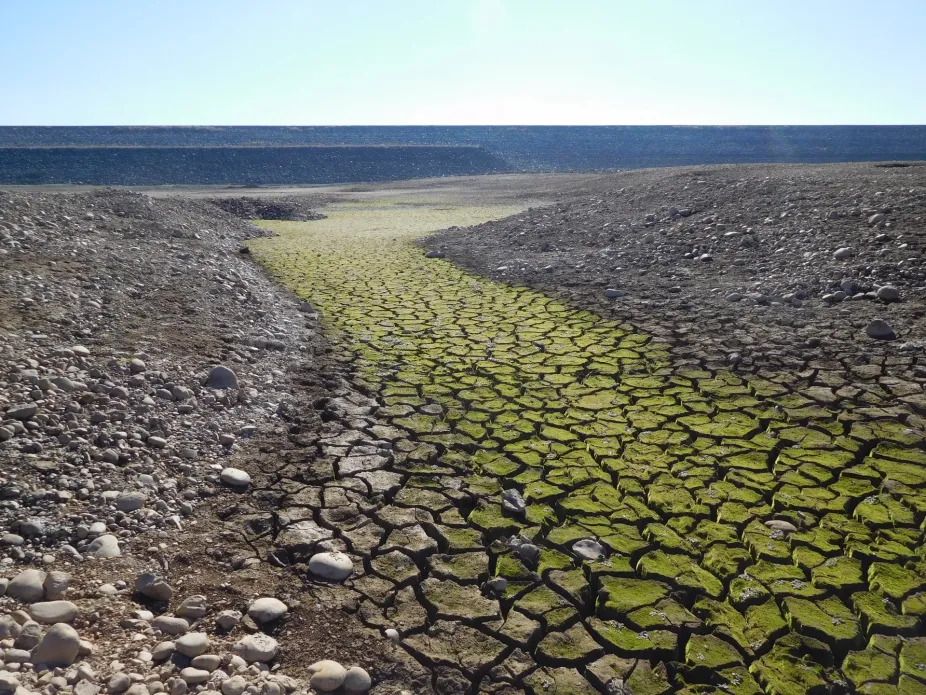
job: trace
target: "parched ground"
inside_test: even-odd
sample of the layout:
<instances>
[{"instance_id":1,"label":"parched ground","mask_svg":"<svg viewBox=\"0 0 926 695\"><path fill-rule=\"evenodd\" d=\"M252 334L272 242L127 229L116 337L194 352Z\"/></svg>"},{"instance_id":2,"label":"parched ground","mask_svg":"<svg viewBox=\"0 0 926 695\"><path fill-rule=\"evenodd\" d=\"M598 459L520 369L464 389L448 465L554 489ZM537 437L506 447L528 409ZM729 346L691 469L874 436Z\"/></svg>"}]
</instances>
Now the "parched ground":
<instances>
[{"instance_id":1,"label":"parched ground","mask_svg":"<svg viewBox=\"0 0 926 695\"><path fill-rule=\"evenodd\" d=\"M279 669L303 689L306 663L325 656L367 668L377 694L492 695L715 693L911 693L926 689L924 521L926 499L921 168L839 167L718 167L570 176L502 176L304 190L306 200L324 202L322 221L259 223L264 232L174 193L154 199L110 193L75 197L50 216L63 197L9 197L18 220L3 238L30 267L9 264L7 345L6 401L37 398L37 417L0 448L12 475L4 490L74 490L74 496L22 494L5 511L10 529L31 531L5 564L55 562L98 572L78 603L89 614L102 579L129 578L142 568L168 573L176 592L166 612L193 591L207 595L211 608L200 624L222 651L253 626L245 622L228 637L213 627L217 610L245 606L254 594L280 596L291 608L282 625L265 628L280 640ZM155 629L122 620L141 605L124 591L96 627L78 621L80 633L105 646L94 663L108 677L115 643L126 667L169 683L181 661L150 665L138 656L161 638ZM116 561L70 559L66 545L86 556L90 538L78 529L99 517L118 538L125 555ZM306 563L319 549L345 552L354 568L344 583L319 582ZM241 378L243 396L205 388L205 373L216 363L231 364ZM124 514L113 508L123 490L144 490L151 477L163 503ZM253 482L246 493L227 491L216 475L227 464L250 471ZM896 331L896 340L869 339L864 330L878 316ZM45 387L63 375L84 387L62 393ZM79 480L62 488L46 456ZM93 271L57 276L69 258ZM63 230L31 222L38 209ZM898 302L876 297L885 284L895 288ZM196 197L241 194L203 190ZM142 211L162 222L145 227ZM31 517L48 521L37 535Z\"/></svg>"}]
</instances>

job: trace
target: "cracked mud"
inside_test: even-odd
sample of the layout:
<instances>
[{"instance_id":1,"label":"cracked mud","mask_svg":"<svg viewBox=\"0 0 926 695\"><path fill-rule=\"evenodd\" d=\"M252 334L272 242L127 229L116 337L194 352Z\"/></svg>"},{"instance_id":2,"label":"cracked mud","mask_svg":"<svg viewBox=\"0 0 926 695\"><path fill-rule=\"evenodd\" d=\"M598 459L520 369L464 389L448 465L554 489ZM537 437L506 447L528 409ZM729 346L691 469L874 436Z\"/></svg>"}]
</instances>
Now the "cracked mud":
<instances>
[{"instance_id":1,"label":"cracked mud","mask_svg":"<svg viewBox=\"0 0 926 695\"><path fill-rule=\"evenodd\" d=\"M267 474L276 509L245 518L247 534L273 537L279 561L300 565L323 543L343 548L354 558L354 574L345 584L361 620L370 627L399 630L402 647L432 672L431 687L437 693L775 693L786 695L821 692L912 693L926 690L924 519L926 512L924 422L908 405L821 369L810 376L771 371L742 375L673 356L674 345L527 289L474 277L443 260L427 259L410 241L442 226L471 224L517 212L517 208L414 208L369 204L327 208L328 220L260 223L280 236L252 241L249 249L278 279L319 311L339 360L365 396L320 403L331 426L320 438L293 436L301 448L281 454L278 467Z\"/></svg>"}]
</instances>

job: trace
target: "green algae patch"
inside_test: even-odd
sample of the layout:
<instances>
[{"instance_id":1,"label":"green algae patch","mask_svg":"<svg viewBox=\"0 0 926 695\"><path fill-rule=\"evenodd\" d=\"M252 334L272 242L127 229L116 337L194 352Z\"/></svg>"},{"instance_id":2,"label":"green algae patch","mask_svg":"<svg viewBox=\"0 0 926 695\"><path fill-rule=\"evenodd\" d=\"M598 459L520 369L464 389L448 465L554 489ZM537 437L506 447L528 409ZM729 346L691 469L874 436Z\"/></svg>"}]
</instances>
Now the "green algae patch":
<instances>
[{"instance_id":1,"label":"green algae patch","mask_svg":"<svg viewBox=\"0 0 926 695\"><path fill-rule=\"evenodd\" d=\"M443 227L469 225L516 213L520 208L410 205L375 201L326 208L327 220L259 223L278 235L249 241L254 258L318 312L337 361L375 405L357 409L379 420L364 433L392 447L386 473L398 479L378 514L413 519L378 534L348 527L343 534L362 553L369 574L357 583L386 608L381 613L361 608L365 620L379 628L395 623L414 627L405 648L431 662L482 674L499 666L504 650L518 645L539 664L521 671L511 692L606 692L605 673L613 673L631 693L759 693L790 695L838 690L844 680L859 692L917 692L925 678L920 641L891 650L871 645L887 635L911 639L921 633L926 607L926 455L921 420L878 405L873 384L862 407L846 405L841 382L820 368L813 386L801 388L796 374L743 375L688 359L676 365L666 345L635 329L530 290L472 276L442 259L427 259L413 240ZM504 543L519 534L540 548L533 559L519 559ZM601 543L605 555L588 561L572 548L586 538ZM521 492L528 507L518 513L502 506L503 490ZM492 575L508 581L496 594L482 585ZM672 677L654 660L676 660ZM349 465L336 463L339 477L351 478Z\"/></svg>"}]
</instances>

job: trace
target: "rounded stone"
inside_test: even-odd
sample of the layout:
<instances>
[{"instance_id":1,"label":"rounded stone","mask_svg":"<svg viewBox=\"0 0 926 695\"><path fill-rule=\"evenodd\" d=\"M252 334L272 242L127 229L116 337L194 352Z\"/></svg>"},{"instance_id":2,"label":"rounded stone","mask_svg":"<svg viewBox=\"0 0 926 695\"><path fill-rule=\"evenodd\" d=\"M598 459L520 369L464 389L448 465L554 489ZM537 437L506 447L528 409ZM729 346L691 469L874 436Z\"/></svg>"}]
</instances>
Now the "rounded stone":
<instances>
[{"instance_id":1,"label":"rounded stone","mask_svg":"<svg viewBox=\"0 0 926 695\"><path fill-rule=\"evenodd\" d=\"M287 613L288 608L284 602L272 597L262 597L253 601L248 608L248 616L259 624L270 622L277 620Z\"/></svg>"},{"instance_id":2,"label":"rounded stone","mask_svg":"<svg viewBox=\"0 0 926 695\"><path fill-rule=\"evenodd\" d=\"M175 641L175 647L176 651L184 655L192 658L204 653L210 645L210 640L207 634L200 632L187 633Z\"/></svg>"},{"instance_id":3,"label":"rounded stone","mask_svg":"<svg viewBox=\"0 0 926 695\"><path fill-rule=\"evenodd\" d=\"M250 484L251 480L250 475L246 472L240 469L229 467L222 470L220 477L225 484L234 487L245 487Z\"/></svg>"},{"instance_id":4,"label":"rounded stone","mask_svg":"<svg viewBox=\"0 0 926 695\"><path fill-rule=\"evenodd\" d=\"M323 692L331 692L338 689L345 681L347 674L347 670L340 664L332 660L322 660L311 665L307 668L311 674L310 685L313 689Z\"/></svg>"},{"instance_id":5,"label":"rounded stone","mask_svg":"<svg viewBox=\"0 0 926 695\"><path fill-rule=\"evenodd\" d=\"M175 652L175 643L172 641L164 641L155 646L151 653L153 661L163 661L169 658Z\"/></svg>"},{"instance_id":6,"label":"rounded stone","mask_svg":"<svg viewBox=\"0 0 926 695\"><path fill-rule=\"evenodd\" d=\"M188 684L197 684L202 683L208 680L210 676L210 672L206 670L192 667L183 668L180 672L180 677Z\"/></svg>"},{"instance_id":7,"label":"rounded stone","mask_svg":"<svg viewBox=\"0 0 926 695\"><path fill-rule=\"evenodd\" d=\"M216 389L239 389L239 384L237 376L233 370L227 367L219 365L215 367L210 371L205 385L209 388Z\"/></svg>"},{"instance_id":8,"label":"rounded stone","mask_svg":"<svg viewBox=\"0 0 926 695\"><path fill-rule=\"evenodd\" d=\"M31 656L32 664L41 664L55 667L59 666L63 667L70 666L77 659L81 646L81 642L77 631L69 625L63 623L59 623L52 626L46 633L39 644L33 650Z\"/></svg>"},{"instance_id":9,"label":"rounded stone","mask_svg":"<svg viewBox=\"0 0 926 695\"><path fill-rule=\"evenodd\" d=\"M88 548L88 553L94 557L105 558L117 557L121 556L121 552L117 538L111 534L106 534L96 537L90 544Z\"/></svg>"},{"instance_id":10,"label":"rounded stone","mask_svg":"<svg viewBox=\"0 0 926 695\"><path fill-rule=\"evenodd\" d=\"M24 603L31 603L42 600L44 594L44 582L47 576L45 572L35 569L26 569L19 573L10 583L6 594Z\"/></svg>"},{"instance_id":11,"label":"rounded stone","mask_svg":"<svg viewBox=\"0 0 926 695\"><path fill-rule=\"evenodd\" d=\"M72 602L64 600L56 600L54 601L40 602L32 604L29 608L29 613L33 620L44 625L52 625L56 623L71 623L76 617L78 613L77 606Z\"/></svg>"},{"instance_id":12,"label":"rounded stone","mask_svg":"<svg viewBox=\"0 0 926 695\"><path fill-rule=\"evenodd\" d=\"M342 686L345 692L351 695L361 695L369 691L372 686L372 680L369 674L363 669L357 666L353 666L347 670L344 681Z\"/></svg>"},{"instance_id":13,"label":"rounded stone","mask_svg":"<svg viewBox=\"0 0 926 695\"><path fill-rule=\"evenodd\" d=\"M332 581L342 581L349 577L353 570L353 564L349 556L340 552L322 552L312 556L309 561L309 569L313 575Z\"/></svg>"},{"instance_id":14,"label":"rounded stone","mask_svg":"<svg viewBox=\"0 0 926 695\"><path fill-rule=\"evenodd\" d=\"M873 339L886 340L892 340L896 339L896 335L891 327L883 319L876 319L870 322L866 330L867 335Z\"/></svg>"}]
</instances>

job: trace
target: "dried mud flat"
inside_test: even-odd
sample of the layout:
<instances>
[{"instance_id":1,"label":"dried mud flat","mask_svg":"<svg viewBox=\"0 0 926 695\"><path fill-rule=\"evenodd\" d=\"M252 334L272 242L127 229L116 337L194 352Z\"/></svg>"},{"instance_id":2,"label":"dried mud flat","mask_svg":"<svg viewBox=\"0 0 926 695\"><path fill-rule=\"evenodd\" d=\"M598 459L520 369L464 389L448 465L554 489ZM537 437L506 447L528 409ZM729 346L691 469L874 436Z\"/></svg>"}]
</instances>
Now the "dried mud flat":
<instances>
[{"instance_id":1,"label":"dried mud flat","mask_svg":"<svg viewBox=\"0 0 926 695\"><path fill-rule=\"evenodd\" d=\"M924 524L926 473L923 331L923 169L849 165L836 167L715 167L576 177L493 177L311 192L326 201L324 221L260 223L273 237L195 201L103 193L73 197L2 194L5 369L4 410L30 399L39 407L0 449L5 465L4 522L23 542L8 549L7 576L29 565L70 571L80 637L94 641L95 681L62 671L63 682L40 681L28 667L18 669L26 689L84 689L122 672L149 693L179 690L186 656L147 660L169 622L131 613L143 607L130 586L142 569L163 576L175 588L170 603L149 604L157 613L178 615L190 594L204 594L208 611L189 628L209 635L221 665L190 690L225 692L225 681L240 673L255 694L311 688L307 665L323 657L366 668L376 693L531 695L554 693L914 693L926 689ZM246 611L255 596L279 597L289 608L285 618L262 628L280 642L269 672L255 664L236 672L234 643L261 626L245 619L227 635L216 626L222 610ZM122 558L90 559L96 520L118 539ZM349 576L322 582L311 558L330 552L351 568ZM217 363L233 367L243 388L217 391L205 384ZM246 490L227 488L218 475L229 466L251 474ZM865 337L866 325L879 316L898 333L895 341ZM417 242L447 256L427 258L415 240L439 228L476 225ZM146 492L141 509L119 511L126 492ZM99 595L99 584L122 579L129 585L111 598ZM896 288L899 302L864 296L886 285ZM292 295L274 285L251 259L259 261ZM55 381L63 376L81 387L66 391Z\"/></svg>"}]
</instances>

